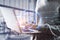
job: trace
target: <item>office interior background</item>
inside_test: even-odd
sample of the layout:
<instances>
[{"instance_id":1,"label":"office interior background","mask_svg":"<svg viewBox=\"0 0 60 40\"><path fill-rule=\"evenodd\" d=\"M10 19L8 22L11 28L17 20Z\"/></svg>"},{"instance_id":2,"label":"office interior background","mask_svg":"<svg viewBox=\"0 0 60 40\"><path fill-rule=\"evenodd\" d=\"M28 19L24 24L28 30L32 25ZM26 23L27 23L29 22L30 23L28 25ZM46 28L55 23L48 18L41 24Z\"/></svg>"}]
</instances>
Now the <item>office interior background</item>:
<instances>
[{"instance_id":1,"label":"office interior background","mask_svg":"<svg viewBox=\"0 0 60 40\"><path fill-rule=\"evenodd\" d=\"M1 9L0 9L0 40L32 40L32 35L28 35L28 34L14 35L14 33L13 32L11 32L11 29L10 29L7 26L4 18L2 14L4 13L5 14L5 13L15 13L16 15L15 15L17 18L19 23L20 23L20 26L22 26L21 24L23 23L28 22L28 23L32 23L33 22L34 24L37 24L37 13L39 13L39 16L40 16L40 24L39 25L41 24L48 23L49 24L52 25L52 29L57 29L57 25L59 30L60 30L60 0L0 0L0 8L2 8L2 9L5 8L6 10L4 10L1 12ZM59 33L60 33L60 31L58 32L58 31L56 31L57 32L58 37L54 37L54 40L60 40ZM9 17L7 17L7 16L9 16L10 14L6 15L7 18L9 18ZM12 20L12 23L15 22ZM13 19L13 18L10 18L10 19ZM9 37L12 37L9 39ZM46 2L44 3L44 1ZM40 2L40 1L42 1ZM7 10L7 11L6 10ZM9 10L9 11L8 11ZM6 11L6 12L5 12ZM14 28L13 28L14 29ZM14 38L13 38L14 37ZM36 39L35 39L36 40ZM40 39L41 40L41 39Z\"/></svg>"}]
</instances>

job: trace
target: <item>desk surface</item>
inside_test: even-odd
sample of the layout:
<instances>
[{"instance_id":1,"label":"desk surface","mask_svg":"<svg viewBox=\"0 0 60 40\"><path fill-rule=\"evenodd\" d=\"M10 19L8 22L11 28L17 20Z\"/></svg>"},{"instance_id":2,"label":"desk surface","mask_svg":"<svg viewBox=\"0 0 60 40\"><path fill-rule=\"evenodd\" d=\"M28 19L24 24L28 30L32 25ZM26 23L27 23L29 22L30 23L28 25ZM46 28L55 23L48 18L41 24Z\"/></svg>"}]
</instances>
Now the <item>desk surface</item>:
<instances>
[{"instance_id":1,"label":"desk surface","mask_svg":"<svg viewBox=\"0 0 60 40\"><path fill-rule=\"evenodd\" d=\"M40 33L42 32L37 30L31 29L27 30L23 30L22 33L30 33L28 34L33 33Z\"/></svg>"}]
</instances>

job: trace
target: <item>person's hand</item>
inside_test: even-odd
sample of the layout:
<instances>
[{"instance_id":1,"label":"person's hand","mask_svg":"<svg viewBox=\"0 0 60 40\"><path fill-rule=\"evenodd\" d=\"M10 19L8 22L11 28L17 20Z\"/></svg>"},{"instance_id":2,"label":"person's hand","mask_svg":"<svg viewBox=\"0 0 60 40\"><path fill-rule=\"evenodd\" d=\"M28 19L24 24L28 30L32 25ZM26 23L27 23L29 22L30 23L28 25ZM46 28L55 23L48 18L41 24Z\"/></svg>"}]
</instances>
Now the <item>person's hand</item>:
<instances>
[{"instance_id":1,"label":"person's hand","mask_svg":"<svg viewBox=\"0 0 60 40\"><path fill-rule=\"evenodd\" d=\"M28 24L24 26L28 29L31 28L32 29L36 29L37 25L35 24Z\"/></svg>"},{"instance_id":2,"label":"person's hand","mask_svg":"<svg viewBox=\"0 0 60 40\"><path fill-rule=\"evenodd\" d=\"M32 29L36 29L37 25L36 24L32 24Z\"/></svg>"}]
</instances>

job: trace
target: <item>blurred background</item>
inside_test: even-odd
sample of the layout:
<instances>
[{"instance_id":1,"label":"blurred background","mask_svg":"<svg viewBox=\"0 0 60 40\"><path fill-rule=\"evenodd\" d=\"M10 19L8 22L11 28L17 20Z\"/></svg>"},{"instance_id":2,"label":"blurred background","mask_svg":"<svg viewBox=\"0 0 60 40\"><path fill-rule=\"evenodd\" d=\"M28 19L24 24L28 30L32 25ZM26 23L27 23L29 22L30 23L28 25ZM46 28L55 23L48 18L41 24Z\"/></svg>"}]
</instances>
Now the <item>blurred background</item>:
<instances>
[{"instance_id":1,"label":"blurred background","mask_svg":"<svg viewBox=\"0 0 60 40\"><path fill-rule=\"evenodd\" d=\"M58 33L58 36L60 32L60 0L0 0L0 7L8 8L8 9L6 9L6 10L11 10L8 12L7 13L10 13L11 12L16 14L15 16L17 17L19 24L21 27L25 27L23 26L25 23L28 23L31 24L33 23L38 25L47 23L53 26L52 30L53 29L56 28L57 25L59 29L59 32L55 31L56 33ZM7 27L5 20L0 9L0 40L32 40L31 38L32 38L32 35L22 34L21 35L16 35L14 32L11 32L11 29ZM40 21L39 24L37 24L37 22L38 20L37 17L39 15L39 19L41 19L39 20ZM60 40L59 36L58 39L54 37L54 40ZM13 20L12 20L12 23L13 23ZM9 9L12 9L12 10ZM6 17L9 18L9 17ZM14 10L12 11L12 10ZM8 16L9 16L10 14ZM37 15L37 14L39 14ZM4 10L5 11L5 10ZM6 13L6 12L5 13ZM7 15L6 16L7 16ZM11 19L11 18L10 18ZM23 20L23 21L22 21ZM24 23L24 24L23 24ZM18 34L18 33L17 33Z\"/></svg>"}]
</instances>

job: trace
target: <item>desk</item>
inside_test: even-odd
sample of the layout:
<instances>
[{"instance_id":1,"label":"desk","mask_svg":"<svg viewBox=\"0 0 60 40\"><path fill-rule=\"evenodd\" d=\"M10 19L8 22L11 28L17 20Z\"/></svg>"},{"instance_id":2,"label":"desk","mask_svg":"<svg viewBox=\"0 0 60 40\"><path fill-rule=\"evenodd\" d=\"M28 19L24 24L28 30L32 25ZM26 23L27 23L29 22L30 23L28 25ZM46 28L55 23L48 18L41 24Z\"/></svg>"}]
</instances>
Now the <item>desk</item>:
<instances>
[{"instance_id":1,"label":"desk","mask_svg":"<svg viewBox=\"0 0 60 40\"><path fill-rule=\"evenodd\" d=\"M27 29L29 30L23 30L22 33L28 33L26 34L35 33L40 33L42 32L37 30L31 29Z\"/></svg>"},{"instance_id":2,"label":"desk","mask_svg":"<svg viewBox=\"0 0 60 40\"><path fill-rule=\"evenodd\" d=\"M28 34L33 35L33 39L32 40L36 39L37 35L42 32L37 30L31 29L27 30L29 31L25 30L27 31L22 31L23 34Z\"/></svg>"},{"instance_id":3,"label":"desk","mask_svg":"<svg viewBox=\"0 0 60 40\"><path fill-rule=\"evenodd\" d=\"M38 36L36 35L40 35L38 34L42 32L34 29L29 29L27 30L22 30L22 33L19 34L25 34L32 35L33 36L32 40L33 40Z\"/></svg>"}]
</instances>

